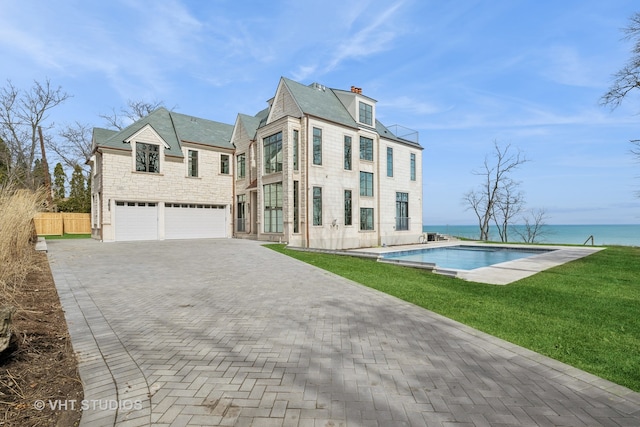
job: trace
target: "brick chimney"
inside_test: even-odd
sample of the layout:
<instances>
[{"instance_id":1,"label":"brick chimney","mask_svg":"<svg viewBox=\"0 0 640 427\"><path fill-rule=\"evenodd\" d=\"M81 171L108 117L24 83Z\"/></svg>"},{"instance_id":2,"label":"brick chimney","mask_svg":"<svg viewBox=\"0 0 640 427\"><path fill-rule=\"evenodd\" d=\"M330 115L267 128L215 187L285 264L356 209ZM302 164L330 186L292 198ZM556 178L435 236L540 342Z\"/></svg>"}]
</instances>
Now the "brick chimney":
<instances>
[{"instance_id":1,"label":"brick chimney","mask_svg":"<svg viewBox=\"0 0 640 427\"><path fill-rule=\"evenodd\" d=\"M356 86L351 86L351 92L354 93L358 94L362 94L362 88L354 87Z\"/></svg>"}]
</instances>

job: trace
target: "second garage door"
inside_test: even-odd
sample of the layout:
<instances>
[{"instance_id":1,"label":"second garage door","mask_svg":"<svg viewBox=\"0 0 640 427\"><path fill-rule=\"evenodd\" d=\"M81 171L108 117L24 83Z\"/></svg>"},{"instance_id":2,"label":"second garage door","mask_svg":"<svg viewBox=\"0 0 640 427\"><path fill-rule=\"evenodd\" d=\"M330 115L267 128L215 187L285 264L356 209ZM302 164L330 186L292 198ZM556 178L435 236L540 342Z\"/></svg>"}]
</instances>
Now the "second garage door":
<instances>
[{"instance_id":1,"label":"second garage door","mask_svg":"<svg viewBox=\"0 0 640 427\"><path fill-rule=\"evenodd\" d=\"M219 238L227 237L227 228L226 207L222 205L165 203L165 239Z\"/></svg>"}]
</instances>

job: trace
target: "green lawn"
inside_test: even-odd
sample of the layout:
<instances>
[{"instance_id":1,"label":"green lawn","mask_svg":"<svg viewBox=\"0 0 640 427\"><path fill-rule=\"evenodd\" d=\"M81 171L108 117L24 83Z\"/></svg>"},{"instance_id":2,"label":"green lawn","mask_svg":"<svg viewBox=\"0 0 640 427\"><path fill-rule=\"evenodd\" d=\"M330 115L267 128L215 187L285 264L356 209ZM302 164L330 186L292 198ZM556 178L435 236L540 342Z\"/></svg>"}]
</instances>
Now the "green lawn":
<instances>
[{"instance_id":1,"label":"green lawn","mask_svg":"<svg viewBox=\"0 0 640 427\"><path fill-rule=\"evenodd\" d=\"M80 239L91 238L91 234L65 234L61 236L60 235L56 235L44 236L46 240L68 239Z\"/></svg>"},{"instance_id":2,"label":"green lawn","mask_svg":"<svg viewBox=\"0 0 640 427\"><path fill-rule=\"evenodd\" d=\"M450 278L422 270L380 263L367 259L289 250L283 245L265 245L269 248L423 307L493 335L543 354L640 392L640 248L624 247L611 247L582 259L548 270L506 286L487 285Z\"/></svg>"}]
</instances>

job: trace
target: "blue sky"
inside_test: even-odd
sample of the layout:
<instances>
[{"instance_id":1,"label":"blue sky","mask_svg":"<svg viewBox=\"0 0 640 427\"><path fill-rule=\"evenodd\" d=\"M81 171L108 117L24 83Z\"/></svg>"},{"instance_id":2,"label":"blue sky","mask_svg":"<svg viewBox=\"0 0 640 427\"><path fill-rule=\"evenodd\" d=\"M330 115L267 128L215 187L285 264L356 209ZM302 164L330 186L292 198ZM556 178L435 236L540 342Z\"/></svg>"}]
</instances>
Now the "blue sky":
<instances>
[{"instance_id":1,"label":"blue sky","mask_svg":"<svg viewBox=\"0 0 640 427\"><path fill-rule=\"evenodd\" d=\"M615 112L599 106L599 99L612 82L612 75L629 60L631 45L620 32L634 12L640 11L637 1L566 0L442 1L419 0L287 1L149 1L115 0L107 2L68 1L0 0L0 85L10 79L16 87L25 89L48 78L74 97L54 110L49 119L59 126L77 121L97 126L106 126L100 115L125 106L128 100L161 101L178 112L233 124L237 113L256 114L274 94L280 75L308 84L314 82L347 91L353 84L378 101L377 118L387 125L398 124L418 131L423 146L424 224L475 224L475 218L462 202L462 195L480 182L472 171L481 167L495 140L521 150L532 160L514 174L525 192L528 208L546 208L549 224L640 223L640 165L629 153L631 139L640 139L640 96L633 95Z\"/></svg>"}]
</instances>

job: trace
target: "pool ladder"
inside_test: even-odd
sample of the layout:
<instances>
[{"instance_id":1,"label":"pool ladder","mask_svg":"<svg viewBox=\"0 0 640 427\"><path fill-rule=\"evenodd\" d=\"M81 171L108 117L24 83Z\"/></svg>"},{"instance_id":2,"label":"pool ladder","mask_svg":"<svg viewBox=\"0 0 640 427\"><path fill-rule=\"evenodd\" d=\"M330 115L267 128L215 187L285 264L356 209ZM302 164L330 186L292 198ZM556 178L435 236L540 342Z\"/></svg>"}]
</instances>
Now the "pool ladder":
<instances>
[{"instance_id":1,"label":"pool ladder","mask_svg":"<svg viewBox=\"0 0 640 427\"><path fill-rule=\"evenodd\" d=\"M594 236L592 235L590 235L587 239L583 244L583 245L587 245L588 242L591 241L591 246L594 246Z\"/></svg>"}]
</instances>

